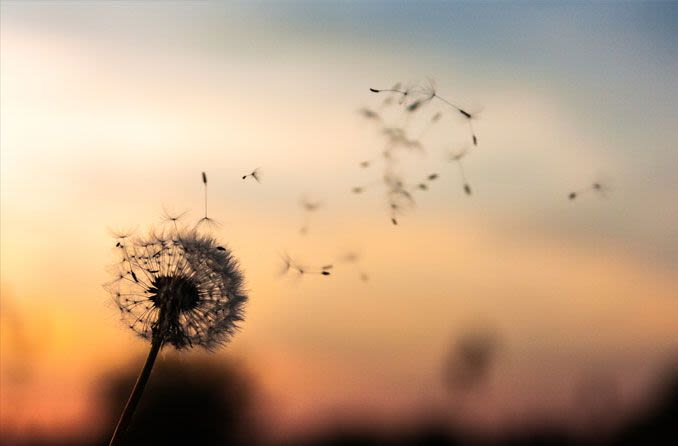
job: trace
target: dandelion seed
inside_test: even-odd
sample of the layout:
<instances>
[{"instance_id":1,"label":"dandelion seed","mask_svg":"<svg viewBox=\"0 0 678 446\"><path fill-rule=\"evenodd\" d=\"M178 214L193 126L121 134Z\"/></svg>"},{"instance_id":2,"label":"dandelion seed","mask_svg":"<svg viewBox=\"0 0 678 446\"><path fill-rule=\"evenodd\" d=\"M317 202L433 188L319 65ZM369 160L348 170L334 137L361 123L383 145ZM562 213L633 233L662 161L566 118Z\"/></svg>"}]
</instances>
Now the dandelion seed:
<instances>
[{"instance_id":1,"label":"dandelion seed","mask_svg":"<svg viewBox=\"0 0 678 446\"><path fill-rule=\"evenodd\" d=\"M258 183L262 182L261 181L261 172L260 168L256 168L256 169L249 173L242 176L243 181L249 177L251 177Z\"/></svg>"},{"instance_id":2,"label":"dandelion seed","mask_svg":"<svg viewBox=\"0 0 678 446\"><path fill-rule=\"evenodd\" d=\"M476 113L472 114L437 94L437 91L434 79L429 79L428 86L421 90L427 96L428 100L433 100L431 99L436 98L459 112L467 120L472 140L473 145L476 146L478 145L478 139L476 135L472 125L471 120L477 118Z\"/></svg>"},{"instance_id":3,"label":"dandelion seed","mask_svg":"<svg viewBox=\"0 0 678 446\"><path fill-rule=\"evenodd\" d=\"M466 148L464 148L459 151L450 153L448 156L448 160L456 163L458 166L462 183L463 189L466 195L471 195L471 186L467 180L462 162L462 159L466 156L468 152Z\"/></svg>"},{"instance_id":4,"label":"dandelion seed","mask_svg":"<svg viewBox=\"0 0 678 446\"><path fill-rule=\"evenodd\" d=\"M418 110L424 103L424 101L422 100L416 100L408 105L405 109L409 112L413 112Z\"/></svg>"},{"instance_id":5,"label":"dandelion seed","mask_svg":"<svg viewBox=\"0 0 678 446\"><path fill-rule=\"evenodd\" d=\"M162 218L164 223L171 223L174 227L174 229L178 231L178 222L186 215L187 211L179 213L172 212L167 209L163 207Z\"/></svg>"},{"instance_id":6,"label":"dandelion seed","mask_svg":"<svg viewBox=\"0 0 678 446\"><path fill-rule=\"evenodd\" d=\"M368 168L370 166L371 162L369 161L364 161L360 163L360 167L363 168Z\"/></svg>"},{"instance_id":7,"label":"dandelion seed","mask_svg":"<svg viewBox=\"0 0 678 446\"><path fill-rule=\"evenodd\" d=\"M361 281L366 282L370 279L368 276L360 267L359 263L360 257L357 253L353 252L348 252L340 257L339 260L342 262L351 264L357 271L359 275Z\"/></svg>"},{"instance_id":8,"label":"dandelion seed","mask_svg":"<svg viewBox=\"0 0 678 446\"><path fill-rule=\"evenodd\" d=\"M289 255L285 252L282 256L283 266L280 271L280 275L284 275L288 273L292 267L293 262Z\"/></svg>"},{"instance_id":9,"label":"dandelion seed","mask_svg":"<svg viewBox=\"0 0 678 446\"><path fill-rule=\"evenodd\" d=\"M109 228L109 231L111 235L121 243L126 239L131 237L135 232L137 228L130 228L122 230L118 229L114 230Z\"/></svg>"},{"instance_id":10,"label":"dandelion seed","mask_svg":"<svg viewBox=\"0 0 678 446\"><path fill-rule=\"evenodd\" d=\"M281 271L280 275L284 275L291 271L296 271L300 277L301 276L308 274L328 276L331 274L329 270L333 269L333 265L329 264L323 266L319 268L308 268L302 265L294 260L285 252L282 257L283 263L283 267Z\"/></svg>"},{"instance_id":11,"label":"dandelion seed","mask_svg":"<svg viewBox=\"0 0 678 446\"><path fill-rule=\"evenodd\" d=\"M364 192L364 188L362 187L353 187L352 190L352 192L356 194L360 194L360 193Z\"/></svg>"},{"instance_id":12,"label":"dandelion seed","mask_svg":"<svg viewBox=\"0 0 678 446\"><path fill-rule=\"evenodd\" d=\"M430 181L434 181L440 176L436 173L432 173L426 178Z\"/></svg>"},{"instance_id":13,"label":"dandelion seed","mask_svg":"<svg viewBox=\"0 0 678 446\"><path fill-rule=\"evenodd\" d=\"M303 235L307 234L308 232L310 221L310 214L318 210L323 204L319 201L311 201L303 196L300 201L300 205L304 211L304 221L300 229L300 233Z\"/></svg>"},{"instance_id":14,"label":"dandelion seed","mask_svg":"<svg viewBox=\"0 0 678 446\"><path fill-rule=\"evenodd\" d=\"M371 120L381 120L381 119L380 115L376 112L370 109L366 108L362 108L357 111L365 118Z\"/></svg>"},{"instance_id":15,"label":"dandelion seed","mask_svg":"<svg viewBox=\"0 0 678 446\"><path fill-rule=\"evenodd\" d=\"M409 104L405 109L409 112L413 112L417 110L429 102L436 97L436 91L435 82L431 79L429 79L429 83L427 87L422 88L419 92L424 96Z\"/></svg>"},{"instance_id":16,"label":"dandelion seed","mask_svg":"<svg viewBox=\"0 0 678 446\"><path fill-rule=\"evenodd\" d=\"M204 217L200 219L196 225L196 229L203 225L206 225L211 228L219 226L219 223L213 219L208 217L207 206L207 177L205 172L203 170L202 175L202 181L204 185L204 209L205 213Z\"/></svg>"},{"instance_id":17,"label":"dandelion seed","mask_svg":"<svg viewBox=\"0 0 678 446\"><path fill-rule=\"evenodd\" d=\"M401 97L399 101L400 105L404 102L408 95L410 95L415 88L412 86L408 86L403 89L401 89L400 83L396 83L391 89L380 89L370 88L369 90L374 93L380 93L384 92L400 94Z\"/></svg>"},{"instance_id":18,"label":"dandelion seed","mask_svg":"<svg viewBox=\"0 0 678 446\"><path fill-rule=\"evenodd\" d=\"M593 192L598 194L604 197L608 189L605 185L600 182L594 182L589 186L580 190L571 192L568 195L569 200L573 200L577 198L581 195L586 193Z\"/></svg>"},{"instance_id":19,"label":"dandelion seed","mask_svg":"<svg viewBox=\"0 0 678 446\"><path fill-rule=\"evenodd\" d=\"M148 357L112 437L110 445L117 444L126 430L146 384L158 353L163 346L171 345L179 350L198 346L211 350L226 343L237 329L237 325L243 318L243 311L247 296L243 288L243 277L230 251L217 245L215 239L208 235L199 235L195 230L170 233L152 232L149 236L130 239L122 249L116 279L105 285L119 309L127 326L143 338L152 342ZM126 278L127 271L133 279Z\"/></svg>"}]
</instances>

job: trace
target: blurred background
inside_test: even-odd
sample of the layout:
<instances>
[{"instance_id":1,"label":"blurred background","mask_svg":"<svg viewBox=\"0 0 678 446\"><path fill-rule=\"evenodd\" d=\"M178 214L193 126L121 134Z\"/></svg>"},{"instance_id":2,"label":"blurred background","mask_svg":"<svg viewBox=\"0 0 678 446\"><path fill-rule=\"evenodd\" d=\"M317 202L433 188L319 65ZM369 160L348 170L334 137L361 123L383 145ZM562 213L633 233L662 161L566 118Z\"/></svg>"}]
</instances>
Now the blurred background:
<instances>
[{"instance_id":1,"label":"blurred background","mask_svg":"<svg viewBox=\"0 0 678 446\"><path fill-rule=\"evenodd\" d=\"M107 267L116 261L110 230L136 228L142 233L162 220L162 209L189 210L188 224L202 217L203 195L200 172L209 174L209 214L221 223L214 234L231 248L245 271L250 298L241 332L217 354L163 350L129 434L129 444L553 444L658 442L659 435L676 434L678 355L678 113L678 6L671 2L586 3L342 2L23 2L3 0L0 5L0 141L1 163L0 434L4 444L106 444L149 347L118 320L119 312L101 285L111 279ZM473 123L479 142L462 161L473 195L463 194L458 169L445 155L469 144L468 124L437 102L411 118L424 149L400 155L398 172L413 183L432 173L440 175L393 226L380 182L383 171L373 165L384 148L384 136L359 110L365 106L399 125L410 118L397 101L387 107L369 88L390 88L395 82L425 84L431 77L442 97L480 113ZM332 276L279 276L284 252L311 268L333 263ZM602 183L606 196L588 192L568 201L568 193ZM446 113L430 133L422 113ZM260 167L261 183L241 177ZM303 199L321 206L309 213L299 202ZM360 195L351 188L377 182Z\"/></svg>"}]
</instances>

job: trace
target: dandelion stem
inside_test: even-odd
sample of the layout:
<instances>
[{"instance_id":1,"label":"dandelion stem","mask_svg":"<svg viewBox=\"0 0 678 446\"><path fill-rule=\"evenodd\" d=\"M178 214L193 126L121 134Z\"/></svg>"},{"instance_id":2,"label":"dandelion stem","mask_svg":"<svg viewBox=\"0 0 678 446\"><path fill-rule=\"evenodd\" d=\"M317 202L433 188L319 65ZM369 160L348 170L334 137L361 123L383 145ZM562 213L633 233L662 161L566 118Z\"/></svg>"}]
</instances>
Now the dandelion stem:
<instances>
[{"instance_id":1,"label":"dandelion stem","mask_svg":"<svg viewBox=\"0 0 678 446\"><path fill-rule=\"evenodd\" d=\"M149 378L157 356L162 346L162 338L159 336L155 336L147 358L130 396L109 443L109 446L113 446L119 444L121 437L126 431L133 415L139 402L147 382Z\"/></svg>"}]
</instances>

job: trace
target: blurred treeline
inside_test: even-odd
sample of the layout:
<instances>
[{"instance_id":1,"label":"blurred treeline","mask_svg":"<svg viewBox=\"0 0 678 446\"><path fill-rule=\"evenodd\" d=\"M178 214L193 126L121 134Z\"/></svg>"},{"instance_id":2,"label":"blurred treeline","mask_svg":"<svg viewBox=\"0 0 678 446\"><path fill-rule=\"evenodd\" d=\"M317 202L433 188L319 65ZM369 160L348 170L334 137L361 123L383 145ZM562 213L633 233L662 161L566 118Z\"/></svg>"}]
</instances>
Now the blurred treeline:
<instances>
[{"instance_id":1,"label":"blurred treeline","mask_svg":"<svg viewBox=\"0 0 678 446\"><path fill-rule=\"evenodd\" d=\"M247 371L234 362L168 356L159 360L124 443L128 445L261 445L278 444L283 446L348 445L385 445L390 446L433 445L678 445L678 367L666 370L664 378L656 389L654 401L643 410L625 418L611 428L602 422L592 419L587 431L574 431L565 427L536 421L530 426L517 427L509 432L493 434L464 430L450 420L449 414L436 414L425 420L406 426L399 422L389 429L358 420L335 420L321 430L298 437L275 441L266 438L266 420L256 413L257 387ZM136 363L127 370L102 377L98 382L100 409L97 417L105 427L96 438L48 438L32 437L24 431L23 438L18 438L9 431L3 432L2 445L105 445L136 378ZM606 407L600 407L593 413L605 414ZM586 398L581 398L581 405L588 404Z\"/></svg>"}]
</instances>

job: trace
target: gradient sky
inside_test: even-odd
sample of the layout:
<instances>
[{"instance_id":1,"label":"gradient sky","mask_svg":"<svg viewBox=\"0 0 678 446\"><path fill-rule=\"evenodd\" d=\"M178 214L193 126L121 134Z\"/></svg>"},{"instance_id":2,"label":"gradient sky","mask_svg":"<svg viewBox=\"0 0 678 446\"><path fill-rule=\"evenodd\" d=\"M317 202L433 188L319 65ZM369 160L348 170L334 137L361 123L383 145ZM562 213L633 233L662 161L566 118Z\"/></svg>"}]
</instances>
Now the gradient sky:
<instances>
[{"instance_id":1,"label":"gradient sky","mask_svg":"<svg viewBox=\"0 0 678 446\"><path fill-rule=\"evenodd\" d=\"M452 339L474 325L487 325L501 334L503 346L490 388L474 401L470 420L498 425L544 410L567 419L576 382L592 373L605 373L622 382L624 401L638 401L657 370L678 350L678 134L676 130L678 94L678 5L669 2L589 3L284 2L228 3L188 2L2 2L0 21L2 381L2 422L34 424L49 429L77 429L93 403L89 393L102 373L138 359L147 347L125 330L101 285L109 279L105 267L115 261L109 228L148 227L159 221L163 205L199 216L202 207L201 170L210 175L210 213L223 223L216 234L230 245L246 271L251 297L243 330L221 354L243 359L260 382L277 429L284 430L359 407L385 417L405 414L427 405L446 405L440 382L441 361ZM483 112L475 125L481 143L465 164L475 194L469 199L460 192L456 169L443 161L442 152L469 139L462 122L448 121L450 131L431 136L425 157L409 156L403 169L414 177L438 171L442 178L393 228L379 192L351 196L351 187L374 178L357 164L378 154L383 143L355 110L379 103L368 87L387 87L398 81L420 81L435 77L440 94ZM312 263L327 264L349 250L359 251L371 281L364 285L351 265L338 265L334 276L291 281L276 278L280 252L288 251ZM297 202L303 194L324 201L305 238L298 233L304 216ZM606 200L591 195L570 203L567 193L602 178L611 190ZM27 358L36 364L27 385L11 381L11 370ZM263 183L243 182L239 176L260 165L264 173ZM20 320L26 340L20 348L13 338L10 320ZM38 415L16 414L13 397L25 402Z\"/></svg>"}]
</instances>

